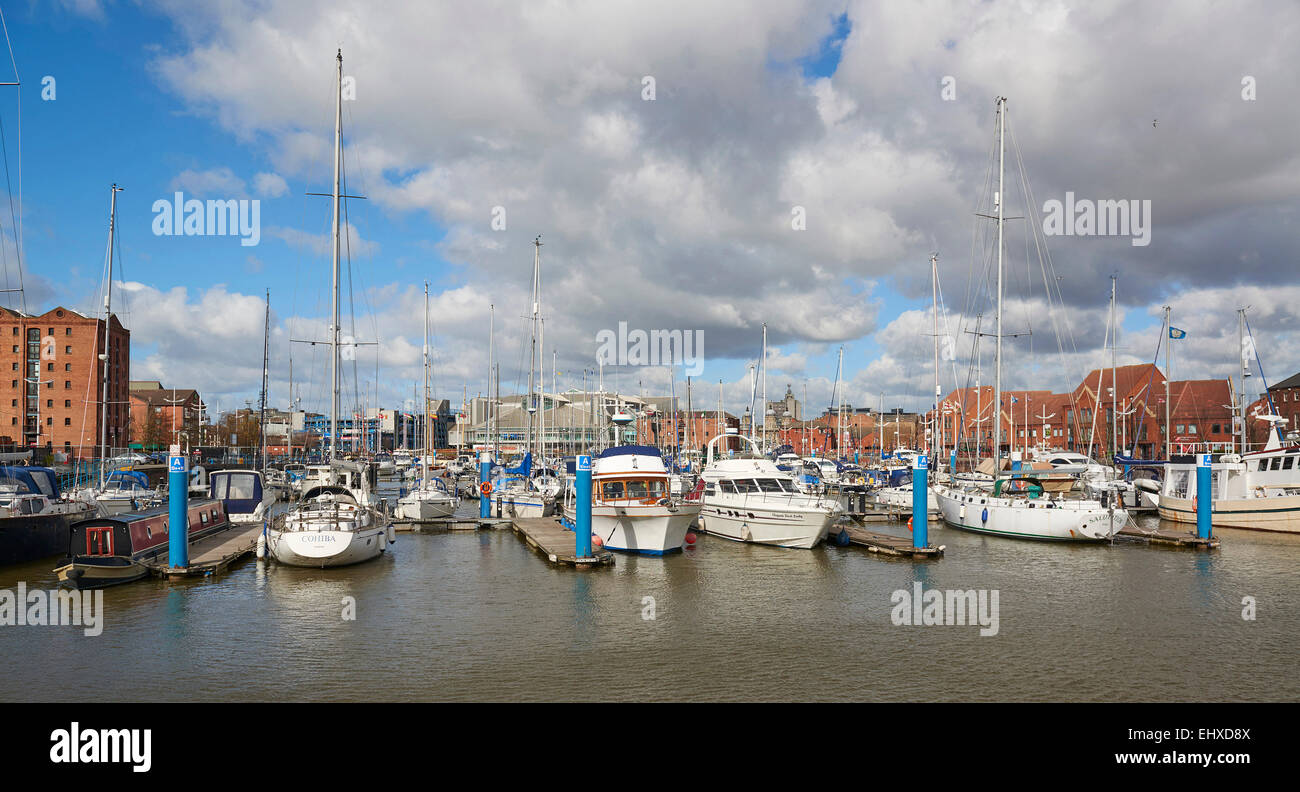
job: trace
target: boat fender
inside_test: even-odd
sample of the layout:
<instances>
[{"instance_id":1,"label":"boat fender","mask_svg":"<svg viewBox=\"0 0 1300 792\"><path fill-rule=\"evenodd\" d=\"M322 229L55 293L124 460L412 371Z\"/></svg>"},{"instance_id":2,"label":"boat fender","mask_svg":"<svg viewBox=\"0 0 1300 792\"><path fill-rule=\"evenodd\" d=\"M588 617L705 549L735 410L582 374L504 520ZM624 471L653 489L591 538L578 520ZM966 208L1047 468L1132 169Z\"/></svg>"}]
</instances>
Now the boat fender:
<instances>
[{"instance_id":1,"label":"boat fender","mask_svg":"<svg viewBox=\"0 0 1300 792\"><path fill-rule=\"evenodd\" d=\"M395 543L396 538L395 535L395 530L394 526L390 524L387 528L386 532L388 541L389 544Z\"/></svg>"},{"instance_id":2,"label":"boat fender","mask_svg":"<svg viewBox=\"0 0 1300 792\"><path fill-rule=\"evenodd\" d=\"M846 529L842 529L836 536L836 544L841 547L849 546L850 542L850 537Z\"/></svg>"},{"instance_id":3,"label":"boat fender","mask_svg":"<svg viewBox=\"0 0 1300 792\"><path fill-rule=\"evenodd\" d=\"M960 507L959 514L959 518L964 520L966 516L966 506L963 502Z\"/></svg>"},{"instance_id":4,"label":"boat fender","mask_svg":"<svg viewBox=\"0 0 1300 792\"><path fill-rule=\"evenodd\" d=\"M259 560L266 558L266 536L265 525L264 530L258 537L256 544L256 556Z\"/></svg>"},{"instance_id":5,"label":"boat fender","mask_svg":"<svg viewBox=\"0 0 1300 792\"><path fill-rule=\"evenodd\" d=\"M982 523L987 523L988 515L988 511L986 507L982 511L981 519Z\"/></svg>"}]
</instances>

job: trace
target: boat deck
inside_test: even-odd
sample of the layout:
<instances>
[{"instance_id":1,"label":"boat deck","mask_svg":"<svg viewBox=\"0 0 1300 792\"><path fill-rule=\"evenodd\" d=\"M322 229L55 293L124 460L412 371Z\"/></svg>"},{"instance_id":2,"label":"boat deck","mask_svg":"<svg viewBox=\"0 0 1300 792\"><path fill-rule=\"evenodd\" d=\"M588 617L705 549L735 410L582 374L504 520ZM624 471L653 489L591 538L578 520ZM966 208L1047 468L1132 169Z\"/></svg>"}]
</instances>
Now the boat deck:
<instances>
[{"instance_id":1,"label":"boat deck","mask_svg":"<svg viewBox=\"0 0 1300 792\"><path fill-rule=\"evenodd\" d=\"M864 547L870 552L888 556L928 560L943 557L945 546L918 548L913 547L911 537L905 537L865 530L851 524L841 525L842 530L847 533L850 546Z\"/></svg>"},{"instance_id":2,"label":"boat deck","mask_svg":"<svg viewBox=\"0 0 1300 792\"><path fill-rule=\"evenodd\" d=\"M514 518L510 522L514 532L530 546L547 558L552 564L572 566L582 568L615 564L613 554L607 550L593 548L592 556L579 558L576 554L575 534L562 526L556 516L543 518Z\"/></svg>"},{"instance_id":3,"label":"boat deck","mask_svg":"<svg viewBox=\"0 0 1300 792\"><path fill-rule=\"evenodd\" d=\"M1220 539L1212 536L1208 539L1200 539L1193 530L1180 531L1161 528L1148 530L1140 528L1131 523L1116 534L1117 539L1145 542L1149 544L1199 550L1209 550L1218 549L1221 545Z\"/></svg>"},{"instance_id":4,"label":"boat deck","mask_svg":"<svg viewBox=\"0 0 1300 792\"><path fill-rule=\"evenodd\" d=\"M439 530L464 531L472 531L482 529L491 529L509 525L513 521L505 518L458 518L442 518L424 521L404 520L393 520L393 527L398 532L419 532Z\"/></svg>"},{"instance_id":5,"label":"boat deck","mask_svg":"<svg viewBox=\"0 0 1300 792\"><path fill-rule=\"evenodd\" d=\"M263 524L238 524L192 543L189 548L189 566L182 568L172 568L165 557L144 564L153 575L166 578L179 577L208 576L222 573L235 561L255 551L258 537L262 532Z\"/></svg>"}]
</instances>

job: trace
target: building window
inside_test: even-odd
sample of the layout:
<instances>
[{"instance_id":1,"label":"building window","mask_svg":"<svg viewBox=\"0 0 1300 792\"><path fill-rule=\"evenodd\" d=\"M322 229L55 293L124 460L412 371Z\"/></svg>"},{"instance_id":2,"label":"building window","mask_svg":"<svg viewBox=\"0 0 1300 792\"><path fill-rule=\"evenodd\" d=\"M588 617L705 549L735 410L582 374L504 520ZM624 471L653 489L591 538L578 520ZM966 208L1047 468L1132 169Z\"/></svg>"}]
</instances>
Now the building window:
<instances>
[{"instance_id":1,"label":"building window","mask_svg":"<svg viewBox=\"0 0 1300 792\"><path fill-rule=\"evenodd\" d=\"M50 362L51 363L47 363L47 371L54 371L54 363Z\"/></svg>"},{"instance_id":2,"label":"building window","mask_svg":"<svg viewBox=\"0 0 1300 792\"><path fill-rule=\"evenodd\" d=\"M70 408L71 406L71 400L69 399L65 399L64 404L65 408Z\"/></svg>"},{"instance_id":3,"label":"building window","mask_svg":"<svg viewBox=\"0 0 1300 792\"><path fill-rule=\"evenodd\" d=\"M1188 431L1191 434L1197 434L1197 428L1196 424L1189 424Z\"/></svg>"},{"instance_id":4,"label":"building window","mask_svg":"<svg viewBox=\"0 0 1300 792\"><path fill-rule=\"evenodd\" d=\"M70 363L65 363L65 372L70 372L71 368L71 367Z\"/></svg>"},{"instance_id":5,"label":"building window","mask_svg":"<svg viewBox=\"0 0 1300 792\"><path fill-rule=\"evenodd\" d=\"M70 345L66 345L68 346L65 346L65 354L71 354L72 352L72 348Z\"/></svg>"},{"instance_id":6,"label":"building window","mask_svg":"<svg viewBox=\"0 0 1300 792\"><path fill-rule=\"evenodd\" d=\"M1221 424L1212 424L1212 433L1217 434L1221 433Z\"/></svg>"},{"instance_id":7,"label":"building window","mask_svg":"<svg viewBox=\"0 0 1300 792\"><path fill-rule=\"evenodd\" d=\"M64 422L64 427L72 425L71 424L71 420L69 417L65 417Z\"/></svg>"},{"instance_id":8,"label":"building window","mask_svg":"<svg viewBox=\"0 0 1300 792\"><path fill-rule=\"evenodd\" d=\"M65 381L65 389L71 389L71 381Z\"/></svg>"},{"instance_id":9,"label":"building window","mask_svg":"<svg viewBox=\"0 0 1300 792\"><path fill-rule=\"evenodd\" d=\"M67 327L66 329L65 327L65 336L70 336L72 333L72 329L71 327Z\"/></svg>"},{"instance_id":10,"label":"building window","mask_svg":"<svg viewBox=\"0 0 1300 792\"><path fill-rule=\"evenodd\" d=\"M53 400L51 399L47 399L47 407L52 409L53 405Z\"/></svg>"}]
</instances>

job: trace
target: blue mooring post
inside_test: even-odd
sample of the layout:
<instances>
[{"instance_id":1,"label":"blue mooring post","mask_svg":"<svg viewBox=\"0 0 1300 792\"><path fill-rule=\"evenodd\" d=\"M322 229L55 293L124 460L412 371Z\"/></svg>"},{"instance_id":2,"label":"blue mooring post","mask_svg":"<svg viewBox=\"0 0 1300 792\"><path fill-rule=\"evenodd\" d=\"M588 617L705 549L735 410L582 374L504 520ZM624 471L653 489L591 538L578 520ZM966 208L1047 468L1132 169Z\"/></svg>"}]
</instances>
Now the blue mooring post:
<instances>
[{"instance_id":1,"label":"blue mooring post","mask_svg":"<svg viewBox=\"0 0 1300 792\"><path fill-rule=\"evenodd\" d=\"M926 454L917 454L914 461L912 480L913 491L912 528L914 548L926 548L928 541L927 521L928 515L928 459Z\"/></svg>"},{"instance_id":2,"label":"blue mooring post","mask_svg":"<svg viewBox=\"0 0 1300 792\"><path fill-rule=\"evenodd\" d=\"M949 461L949 471L950 477L955 475L957 463L957 453L955 449L950 452ZM955 479L950 478L950 482L955 482Z\"/></svg>"},{"instance_id":3,"label":"blue mooring post","mask_svg":"<svg viewBox=\"0 0 1300 792\"><path fill-rule=\"evenodd\" d=\"M479 502L479 515L480 519L486 519L490 517L491 494L483 494L482 485L490 480L490 465L491 465L489 452L484 451L480 453L479 470L480 497Z\"/></svg>"},{"instance_id":4,"label":"blue mooring post","mask_svg":"<svg viewBox=\"0 0 1300 792\"><path fill-rule=\"evenodd\" d=\"M169 565L174 568L188 568L188 471L187 458L179 453L179 448L173 445L169 459L168 491L169 495L169 551L168 555Z\"/></svg>"},{"instance_id":5,"label":"blue mooring post","mask_svg":"<svg viewBox=\"0 0 1300 792\"><path fill-rule=\"evenodd\" d=\"M579 455L576 462L576 476L575 555L579 558L588 558L592 555L591 528L592 500L592 461L590 455Z\"/></svg>"},{"instance_id":6,"label":"blue mooring post","mask_svg":"<svg viewBox=\"0 0 1300 792\"><path fill-rule=\"evenodd\" d=\"M1197 534L1200 539L1209 539L1212 534L1212 520L1213 504L1211 488L1211 454L1200 454L1198 459L1196 483L1197 489L1196 512Z\"/></svg>"}]
</instances>

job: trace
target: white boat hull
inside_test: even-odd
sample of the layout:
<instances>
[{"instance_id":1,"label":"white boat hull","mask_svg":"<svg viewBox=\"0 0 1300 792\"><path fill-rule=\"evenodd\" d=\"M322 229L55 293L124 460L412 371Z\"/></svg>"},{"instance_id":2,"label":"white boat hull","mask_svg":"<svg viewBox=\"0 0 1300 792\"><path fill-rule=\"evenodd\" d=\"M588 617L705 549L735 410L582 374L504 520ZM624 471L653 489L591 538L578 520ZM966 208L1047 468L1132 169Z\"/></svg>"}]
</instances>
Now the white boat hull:
<instances>
[{"instance_id":1,"label":"white boat hull","mask_svg":"<svg viewBox=\"0 0 1300 792\"><path fill-rule=\"evenodd\" d=\"M712 503L706 500L699 514L699 524L705 533L733 540L796 549L811 549L824 539L839 510L819 508L807 510L789 508L766 508L753 504L735 506L720 502Z\"/></svg>"},{"instance_id":2,"label":"white boat hull","mask_svg":"<svg viewBox=\"0 0 1300 792\"><path fill-rule=\"evenodd\" d=\"M1213 526L1290 533L1300 533L1300 495L1283 495L1271 497L1242 499L1214 499L1211 522ZM1161 495L1158 504L1158 512L1161 519L1190 524L1196 524L1196 506L1194 500Z\"/></svg>"},{"instance_id":3,"label":"white boat hull","mask_svg":"<svg viewBox=\"0 0 1300 792\"><path fill-rule=\"evenodd\" d=\"M656 556L678 551L682 548L686 534L699 515L701 507L699 503L681 503L673 510L660 506L593 506L591 532L600 538L605 549ZM564 515L571 521L576 519L574 512L567 508Z\"/></svg>"},{"instance_id":4,"label":"white boat hull","mask_svg":"<svg viewBox=\"0 0 1300 792\"><path fill-rule=\"evenodd\" d=\"M1102 508L1099 503L1087 501L1050 501L1042 499L996 498L982 492L966 492L938 487L935 493L944 521L953 527L975 532L1024 539L1089 542L1108 541L1128 523L1127 510Z\"/></svg>"},{"instance_id":5,"label":"white boat hull","mask_svg":"<svg viewBox=\"0 0 1300 792\"><path fill-rule=\"evenodd\" d=\"M374 559L387 549L388 538L386 526L377 525L355 531L282 531L268 528L267 537L268 548L277 562L293 566L324 568L350 565Z\"/></svg>"},{"instance_id":6,"label":"white boat hull","mask_svg":"<svg viewBox=\"0 0 1300 792\"><path fill-rule=\"evenodd\" d=\"M394 513L396 519L416 522L443 519L453 516L459 503L455 500L451 499L412 498L399 500Z\"/></svg>"}]
</instances>

